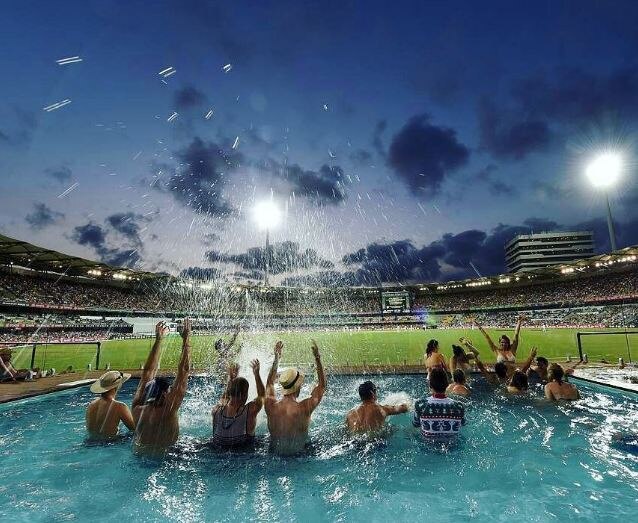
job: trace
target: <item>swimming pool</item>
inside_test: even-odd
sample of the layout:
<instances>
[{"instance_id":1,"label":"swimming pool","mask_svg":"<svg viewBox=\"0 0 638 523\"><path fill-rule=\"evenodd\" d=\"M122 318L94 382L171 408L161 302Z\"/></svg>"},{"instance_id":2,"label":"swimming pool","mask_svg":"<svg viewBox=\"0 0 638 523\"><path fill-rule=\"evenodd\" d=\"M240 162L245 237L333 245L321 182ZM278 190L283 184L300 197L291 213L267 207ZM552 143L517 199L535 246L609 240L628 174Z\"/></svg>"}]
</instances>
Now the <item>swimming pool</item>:
<instances>
[{"instance_id":1,"label":"swimming pool","mask_svg":"<svg viewBox=\"0 0 638 523\"><path fill-rule=\"evenodd\" d=\"M536 398L506 398L479 390L467 405L468 424L458 444L451 448L429 447L420 440L407 414L390 419L393 427L386 441L354 441L343 433L343 416L355 403L359 377L329 377L329 392L314 416L311 432L314 445L305 456L285 458L269 455L265 441L254 454L215 453L196 444L210 434L211 386L202 378L193 379L181 412L180 450L159 462L132 456L130 440L103 446L85 445L84 408L91 397L87 387L0 406L0 517L20 521L216 521L220 520L311 521L476 520L481 521L634 520L638 503L638 456L632 446L612 444L612 435L617 431L638 433L638 396L582 385L583 400L571 405L552 406ZM380 376L375 378L381 398L400 390L415 398L424 392L423 376ZM127 382L119 397L129 403L136 383ZM262 419L257 432L266 432Z\"/></svg>"}]
</instances>

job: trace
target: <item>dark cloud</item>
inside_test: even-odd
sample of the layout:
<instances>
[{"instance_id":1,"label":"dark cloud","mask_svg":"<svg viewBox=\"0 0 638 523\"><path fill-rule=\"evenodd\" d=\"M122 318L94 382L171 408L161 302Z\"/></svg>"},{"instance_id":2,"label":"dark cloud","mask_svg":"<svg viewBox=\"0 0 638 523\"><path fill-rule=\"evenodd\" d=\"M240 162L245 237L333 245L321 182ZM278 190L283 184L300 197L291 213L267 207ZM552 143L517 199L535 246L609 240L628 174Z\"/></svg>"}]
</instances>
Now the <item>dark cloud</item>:
<instances>
[{"instance_id":1,"label":"dark cloud","mask_svg":"<svg viewBox=\"0 0 638 523\"><path fill-rule=\"evenodd\" d=\"M62 165L58 167L45 169L45 174L50 177L62 184L68 183L73 177L71 169L67 166Z\"/></svg>"},{"instance_id":2,"label":"dark cloud","mask_svg":"<svg viewBox=\"0 0 638 523\"><path fill-rule=\"evenodd\" d=\"M282 286L299 287L340 287L358 285L359 283L357 276L354 272L342 272L332 270L328 271L321 271L307 275L293 276L286 278L282 281Z\"/></svg>"},{"instance_id":3,"label":"dark cloud","mask_svg":"<svg viewBox=\"0 0 638 523\"><path fill-rule=\"evenodd\" d=\"M353 152L349 156L351 161L358 166L369 166L373 161L373 155L368 151L364 149L358 149Z\"/></svg>"},{"instance_id":4,"label":"dark cloud","mask_svg":"<svg viewBox=\"0 0 638 523\"><path fill-rule=\"evenodd\" d=\"M65 217L66 216L62 213L51 209L43 203L39 202L34 204L34 210L30 213L26 215L25 220L33 230L40 230L51 225L52 225Z\"/></svg>"},{"instance_id":5,"label":"dark cloud","mask_svg":"<svg viewBox=\"0 0 638 523\"><path fill-rule=\"evenodd\" d=\"M579 68L559 68L548 74L537 74L512 83L509 95L496 104L494 100L484 99L479 105L480 138L482 147L495 157L516 160L521 160L531 153L544 150L577 130L606 127L612 122L621 128L638 117L638 66L631 66L614 70L608 73L591 73Z\"/></svg>"},{"instance_id":6,"label":"dark cloud","mask_svg":"<svg viewBox=\"0 0 638 523\"><path fill-rule=\"evenodd\" d=\"M202 243L206 246L210 246L214 244L220 240L220 236L217 234L212 232L208 232L203 234L201 239Z\"/></svg>"},{"instance_id":7,"label":"dark cloud","mask_svg":"<svg viewBox=\"0 0 638 523\"><path fill-rule=\"evenodd\" d=\"M180 203L191 208L197 213L216 216L225 216L233 212L231 205L223 196L222 191L226 182L227 175L237 169L244 158L238 151L210 142L206 142L196 136L189 145L175 153L180 165L173 168L166 166L172 173L170 179L164 188Z\"/></svg>"},{"instance_id":8,"label":"dark cloud","mask_svg":"<svg viewBox=\"0 0 638 523\"><path fill-rule=\"evenodd\" d=\"M496 158L520 160L532 152L542 150L549 146L551 139L551 134L548 123L540 119L532 118L521 120L518 112L513 114L497 107L488 100L483 100L480 105L479 112L480 141L483 148Z\"/></svg>"},{"instance_id":9,"label":"dark cloud","mask_svg":"<svg viewBox=\"0 0 638 523\"><path fill-rule=\"evenodd\" d=\"M185 86L174 93L174 108L178 111L187 111L201 107L206 101L206 96L200 91L193 86Z\"/></svg>"},{"instance_id":10,"label":"dark cloud","mask_svg":"<svg viewBox=\"0 0 638 523\"><path fill-rule=\"evenodd\" d=\"M424 192L427 196L432 196L438 193L446 175L463 166L467 163L470 155L469 149L457 140L456 132L449 128L435 126L430 123L428 115L421 115L412 118L406 124L393 138L388 153L387 163L413 192Z\"/></svg>"},{"instance_id":11,"label":"dark cloud","mask_svg":"<svg viewBox=\"0 0 638 523\"><path fill-rule=\"evenodd\" d=\"M92 248L98 256L100 261L107 264L120 267L127 267L131 268L137 265L141 258L140 251L142 247L141 242L134 247L122 246L112 247L107 240L113 230L117 230L112 225L108 218L105 223L107 224L107 228L101 226L93 222L75 227L69 238L80 245Z\"/></svg>"},{"instance_id":12,"label":"dark cloud","mask_svg":"<svg viewBox=\"0 0 638 523\"><path fill-rule=\"evenodd\" d=\"M387 120L379 120L375 126L372 139L372 145L375 150L380 157L385 158L387 153L383 144L382 138L385 131L387 127Z\"/></svg>"},{"instance_id":13,"label":"dark cloud","mask_svg":"<svg viewBox=\"0 0 638 523\"><path fill-rule=\"evenodd\" d=\"M342 262L351 269L352 275L348 276L354 278L360 285L375 285L382 282L432 281L438 279L441 269L438 260L444 253L440 246L435 243L418 249L410 240L401 240L386 244L373 243L364 248L343 257Z\"/></svg>"},{"instance_id":14,"label":"dark cloud","mask_svg":"<svg viewBox=\"0 0 638 523\"><path fill-rule=\"evenodd\" d=\"M479 171L474 178L477 181L486 185L491 193L496 196L512 196L517 194L516 188L513 186L496 177L495 173L499 170L494 164L490 164Z\"/></svg>"},{"instance_id":15,"label":"dark cloud","mask_svg":"<svg viewBox=\"0 0 638 523\"><path fill-rule=\"evenodd\" d=\"M219 269L206 267L189 267L180 271L180 277L183 278L199 280L206 281L215 280L221 278L223 275Z\"/></svg>"},{"instance_id":16,"label":"dark cloud","mask_svg":"<svg viewBox=\"0 0 638 523\"><path fill-rule=\"evenodd\" d=\"M142 241L140 235L140 224L149 220L148 217L128 211L112 214L106 218L106 222L114 230L122 234L125 238L138 247L142 245Z\"/></svg>"},{"instance_id":17,"label":"dark cloud","mask_svg":"<svg viewBox=\"0 0 638 523\"><path fill-rule=\"evenodd\" d=\"M301 250L298 243L290 241L280 242L269 246L268 250L264 247L249 248L245 253L233 254L228 254L213 250L206 252L206 257L210 262L229 263L235 264L247 270L263 270L268 259L269 270L271 274L281 274L302 269L308 269L317 267L327 269L333 266L331 262L320 257L314 249Z\"/></svg>"},{"instance_id":18,"label":"dark cloud","mask_svg":"<svg viewBox=\"0 0 638 523\"><path fill-rule=\"evenodd\" d=\"M34 113L14 106L9 112L5 114L1 120L3 125L9 125L0 130L0 143L9 146L23 146L30 143L37 124L36 118Z\"/></svg>"}]
</instances>

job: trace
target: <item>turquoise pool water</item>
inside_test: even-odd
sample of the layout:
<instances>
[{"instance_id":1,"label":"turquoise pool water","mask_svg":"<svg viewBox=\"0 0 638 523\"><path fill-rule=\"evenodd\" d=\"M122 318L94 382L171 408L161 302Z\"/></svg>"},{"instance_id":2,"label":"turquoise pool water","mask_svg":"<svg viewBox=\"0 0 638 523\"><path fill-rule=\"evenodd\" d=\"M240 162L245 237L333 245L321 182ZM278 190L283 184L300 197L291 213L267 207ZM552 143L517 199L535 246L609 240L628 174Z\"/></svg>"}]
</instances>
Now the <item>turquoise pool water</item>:
<instances>
[{"instance_id":1,"label":"turquoise pool water","mask_svg":"<svg viewBox=\"0 0 638 523\"><path fill-rule=\"evenodd\" d=\"M467 405L468 424L458 444L448 449L427 446L420 440L407 415L391 418L392 430L385 441L354 441L343 432L343 416L356 402L357 377L329 377L329 392L314 416L311 433L314 445L304 457L282 458L269 455L265 441L253 454L218 454L197 444L211 433L209 415L214 389L204 379L193 379L181 413L182 431L179 451L158 462L139 458L131 454L130 440L104 446L88 446L84 441L84 408L92 396L83 388L0 406L0 516L3 521L177 521L417 521L635 521L638 505L638 452L628 437L621 444L613 441L614 433L638 434L638 396L582 385L584 399L572 405L549 405L537 397L511 399L479 389ZM398 390L416 398L425 391L423 377L376 376L381 398ZM135 383L127 383L119 398L130 402ZM257 431L265 434L263 419Z\"/></svg>"}]
</instances>

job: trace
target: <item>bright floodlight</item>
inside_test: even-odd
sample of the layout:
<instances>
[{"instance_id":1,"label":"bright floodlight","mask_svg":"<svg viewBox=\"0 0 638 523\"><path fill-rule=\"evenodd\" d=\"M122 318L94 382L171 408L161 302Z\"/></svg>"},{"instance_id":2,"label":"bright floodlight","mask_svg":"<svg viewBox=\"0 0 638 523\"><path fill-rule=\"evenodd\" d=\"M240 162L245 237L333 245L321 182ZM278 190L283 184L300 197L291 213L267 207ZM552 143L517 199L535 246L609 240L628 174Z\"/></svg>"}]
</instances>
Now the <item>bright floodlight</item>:
<instances>
[{"instance_id":1,"label":"bright floodlight","mask_svg":"<svg viewBox=\"0 0 638 523\"><path fill-rule=\"evenodd\" d=\"M594 187L605 188L609 187L615 184L620 175L622 164L621 158L618 154L612 153L604 153L593 160L586 169L586 175Z\"/></svg>"},{"instance_id":2,"label":"bright floodlight","mask_svg":"<svg viewBox=\"0 0 638 523\"><path fill-rule=\"evenodd\" d=\"M253 211L254 218L257 224L260 228L269 230L278 225L281 219L281 213L278 207L272 200L264 200L264 201L257 203Z\"/></svg>"}]
</instances>

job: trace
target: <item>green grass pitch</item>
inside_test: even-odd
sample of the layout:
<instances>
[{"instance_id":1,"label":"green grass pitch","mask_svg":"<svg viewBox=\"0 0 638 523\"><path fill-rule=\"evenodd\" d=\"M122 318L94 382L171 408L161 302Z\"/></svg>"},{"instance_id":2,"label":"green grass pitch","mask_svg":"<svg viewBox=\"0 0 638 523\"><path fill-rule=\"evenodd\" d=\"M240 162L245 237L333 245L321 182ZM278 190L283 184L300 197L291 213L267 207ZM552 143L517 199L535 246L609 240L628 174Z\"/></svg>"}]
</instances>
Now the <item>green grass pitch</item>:
<instances>
[{"instance_id":1,"label":"green grass pitch","mask_svg":"<svg viewBox=\"0 0 638 523\"><path fill-rule=\"evenodd\" d=\"M425 345L429 339L436 338L446 357L451 356L451 345L458 342L460 336L468 336L480 350L483 360L491 363L495 359L482 335L477 330L463 329L443 330L326 331L265 333L243 333L239 339L242 349L242 358L259 357L264 360L271 355L275 341L281 339L284 343L283 364L305 364L311 362L310 339L315 339L319 343L326 366L337 365L387 364L391 365L416 364L422 362ZM518 360L524 360L533 345L539 348L539 354L552 359L564 358L570 354L573 359L578 357L576 338L577 329L522 329ZM95 345L70 345L39 345L34 366L62 370L72 365L76 370L85 369L89 363L95 368ZM100 369L109 363L113 369L137 369L144 362L152 343L152 339L108 340L101 345ZM628 351L633 354L633 361L638 360L638 334L623 335L589 336L583 338L583 347L591 362L600 361L603 357L609 362L616 362L621 355L629 362ZM196 368L205 369L214 363L214 336L192 336L193 363ZM168 335L163 342L161 369L174 368L180 356L181 338L177 335ZM30 365L31 347L16 349L13 362L16 368L25 368ZM496 342L501 332L513 336L512 330L488 330Z\"/></svg>"}]
</instances>

